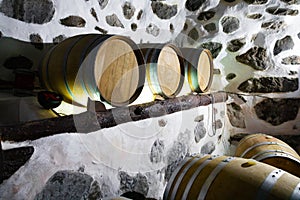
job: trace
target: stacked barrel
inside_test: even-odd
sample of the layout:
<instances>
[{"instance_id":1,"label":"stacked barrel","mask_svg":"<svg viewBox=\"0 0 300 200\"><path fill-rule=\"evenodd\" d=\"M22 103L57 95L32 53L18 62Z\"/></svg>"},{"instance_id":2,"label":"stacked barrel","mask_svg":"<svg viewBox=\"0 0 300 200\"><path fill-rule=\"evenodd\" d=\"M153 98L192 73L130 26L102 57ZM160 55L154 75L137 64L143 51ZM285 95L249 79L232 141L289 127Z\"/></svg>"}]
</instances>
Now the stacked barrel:
<instances>
[{"instance_id":1,"label":"stacked barrel","mask_svg":"<svg viewBox=\"0 0 300 200\"><path fill-rule=\"evenodd\" d=\"M179 94L182 88L185 79L187 80L192 92L200 93L209 91L212 82L213 60L210 51L206 49L186 48L180 48L170 43L158 44L137 44L127 37L114 35L86 34L68 38L55 46L43 57L40 67L40 79L42 86L48 90L61 94L66 102L86 106L86 100L83 96L99 101L101 99L114 106L122 106L130 104L139 97L147 79L150 89L154 95L159 95L164 98L172 98Z\"/></svg>"},{"instance_id":2,"label":"stacked barrel","mask_svg":"<svg viewBox=\"0 0 300 200\"><path fill-rule=\"evenodd\" d=\"M289 145L271 136L263 134L251 134L240 141L237 147L235 157L208 155L201 157L187 157L176 169L173 173L166 187L163 199L167 200L196 199L200 200L237 199L249 200L256 199L258 200L265 199L275 200L280 199L300 200L300 180L299 176L300 166L300 157Z\"/></svg>"}]
</instances>

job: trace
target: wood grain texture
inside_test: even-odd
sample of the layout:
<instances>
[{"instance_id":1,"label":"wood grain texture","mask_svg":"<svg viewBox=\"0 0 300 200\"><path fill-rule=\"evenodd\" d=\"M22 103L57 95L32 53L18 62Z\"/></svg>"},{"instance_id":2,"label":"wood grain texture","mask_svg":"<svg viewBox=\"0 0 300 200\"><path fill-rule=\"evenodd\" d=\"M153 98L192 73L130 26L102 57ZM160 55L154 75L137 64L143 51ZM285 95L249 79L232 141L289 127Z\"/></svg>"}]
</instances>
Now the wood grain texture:
<instances>
[{"instance_id":1,"label":"wood grain texture","mask_svg":"<svg viewBox=\"0 0 300 200\"><path fill-rule=\"evenodd\" d=\"M205 106L214 103L225 102L228 97L226 93L219 92L219 93L196 95L189 95L161 101L156 101L144 104L134 105L127 107L110 109L105 112L86 112L79 114L47 119L28 122L11 126L0 126L0 133L3 141L13 141L17 142L29 140L33 140L57 134L77 132L86 133L98 130L102 128L107 128L115 126L118 124L145 119L152 117L159 117L165 115L190 109L201 106Z\"/></svg>"}]
</instances>

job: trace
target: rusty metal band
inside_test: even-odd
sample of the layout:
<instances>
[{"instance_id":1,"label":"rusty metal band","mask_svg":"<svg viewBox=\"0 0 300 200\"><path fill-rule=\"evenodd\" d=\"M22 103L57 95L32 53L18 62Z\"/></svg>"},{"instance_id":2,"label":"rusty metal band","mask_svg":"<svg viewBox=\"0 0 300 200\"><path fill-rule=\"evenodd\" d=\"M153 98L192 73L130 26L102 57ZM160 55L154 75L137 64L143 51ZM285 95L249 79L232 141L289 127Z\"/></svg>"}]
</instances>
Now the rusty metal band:
<instances>
[{"instance_id":1,"label":"rusty metal band","mask_svg":"<svg viewBox=\"0 0 300 200\"><path fill-rule=\"evenodd\" d=\"M260 187L256 197L257 200L262 200L267 199L270 193L270 192L274 186L277 182L280 177L286 172L280 169L275 169L266 177L264 181Z\"/></svg>"},{"instance_id":2,"label":"rusty metal band","mask_svg":"<svg viewBox=\"0 0 300 200\"><path fill-rule=\"evenodd\" d=\"M212 183L215 179L217 176L225 166L233 160L236 158L234 157L229 157L221 161L211 173L206 180L203 185L198 196L197 200L204 200L206 198L207 194L208 191Z\"/></svg>"}]
</instances>

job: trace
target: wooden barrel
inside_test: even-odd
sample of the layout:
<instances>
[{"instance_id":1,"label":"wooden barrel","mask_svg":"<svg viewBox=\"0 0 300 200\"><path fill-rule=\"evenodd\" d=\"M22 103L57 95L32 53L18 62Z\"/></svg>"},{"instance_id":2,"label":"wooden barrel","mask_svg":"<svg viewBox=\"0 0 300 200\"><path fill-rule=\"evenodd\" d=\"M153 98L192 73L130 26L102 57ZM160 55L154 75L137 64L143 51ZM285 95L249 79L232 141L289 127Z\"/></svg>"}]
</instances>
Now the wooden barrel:
<instances>
[{"instance_id":1,"label":"wooden barrel","mask_svg":"<svg viewBox=\"0 0 300 200\"><path fill-rule=\"evenodd\" d=\"M208 155L204 157L192 157L186 158L172 174L165 190L163 198L165 200L180 200L184 199L197 200L234 199L251 200L255 199L259 200L266 199L274 200L281 199L300 199L300 179L293 175L284 171L269 165L253 160L235 157L215 156Z\"/></svg>"},{"instance_id":2,"label":"wooden barrel","mask_svg":"<svg viewBox=\"0 0 300 200\"><path fill-rule=\"evenodd\" d=\"M139 46L143 54L145 59L146 65L146 75L149 86L151 90L154 95L158 95L164 98L172 98L176 96L181 90L184 82L184 68L182 56L180 50L175 46L171 44L144 44Z\"/></svg>"},{"instance_id":3,"label":"wooden barrel","mask_svg":"<svg viewBox=\"0 0 300 200\"><path fill-rule=\"evenodd\" d=\"M300 157L295 150L291 148L288 144L276 138L269 135L263 134L252 134L243 138L238 144L236 149L235 156L246 158L251 158L268 164L284 170L297 176L300 177Z\"/></svg>"},{"instance_id":4,"label":"wooden barrel","mask_svg":"<svg viewBox=\"0 0 300 200\"><path fill-rule=\"evenodd\" d=\"M100 95L106 101L112 105L117 106L121 106L129 104L135 100L141 92L145 79L145 72L143 56L141 52L133 41L126 37L110 35L92 34L73 36L65 40L60 43L47 52L40 65L40 79L45 88L61 94L67 102L86 106L88 97L93 100L100 101ZM84 96L83 101L80 97Z\"/></svg>"},{"instance_id":5,"label":"wooden barrel","mask_svg":"<svg viewBox=\"0 0 300 200\"><path fill-rule=\"evenodd\" d=\"M194 92L201 93L209 91L210 88L213 80L213 58L211 52L207 49L197 48L199 49L193 48L183 48L179 49L181 50L183 56L185 69L185 76L187 79L191 89Z\"/></svg>"}]
</instances>

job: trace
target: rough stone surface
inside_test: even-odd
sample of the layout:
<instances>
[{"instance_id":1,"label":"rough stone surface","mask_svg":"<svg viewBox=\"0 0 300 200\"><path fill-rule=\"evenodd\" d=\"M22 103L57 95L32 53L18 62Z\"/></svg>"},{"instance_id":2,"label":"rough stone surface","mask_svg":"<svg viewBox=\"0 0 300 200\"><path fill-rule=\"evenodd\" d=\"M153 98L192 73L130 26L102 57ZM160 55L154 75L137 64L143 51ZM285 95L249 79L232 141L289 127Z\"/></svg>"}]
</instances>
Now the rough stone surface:
<instances>
[{"instance_id":1,"label":"rough stone surface","mask_svg":"<svg viewBox=\"0 0 300 200\"><path fill-rule=\"evenodd\" d=\"M260 19L263 15L259 13L255 13L253 14L248 14L247 17L251 19Z\"/></svg>"},{"instance_id":2,"label":"rough stone surface","mask_svg":"<svg viewBox=\"0 0 300 200\"><path fill-rule=\"evenodd\" d=\"M265 48L255 46L250 49L245 53L238 56L236 56L236 60L253 68L257 70L264 70L268 67L269 63L267 56L266 49L263 49Z\"/></svg>"},{"instance_id":3,"label":"rough stone surface","mask_svg":"<svg viewBox=\"0 0 300 200\"><path fill-rule=\"evenodd\" d=\"M213 141L210 141L208 142L201 147L200 153L203 154L209 154L213 153L213 152L215 149L215 145Z\"/></svg>"},{"instance_id":4,"label":"rough stone surface","mask_svg":"<svg viewBox=\"0 0 300 200\"><path fill-rule=\"evenodd\" d=\"M18 20L23 21L29 23L43 24L49 22L53 17L55 10L53 6L53 2L50 0L3 0L1 3L0 8L0 12L4 13L6 16L14 18Z\"/></svg>"},{"instance_id":5,"label":"rough stone surface","mask_svg":"<svg viewBox=\"0 0 300 200\"><path fill-rule=\"evenodd\" d=\"M107 5L109 0L98 0L98 4L99 3L101 9L104 9Z\"/></svg>"},{"instance_id":6,"label":"rough stone surface","mask_svg":"<svg viewBox=\"0 0 300 200\"><path fill-rule=\"evenodd\" d=\"M208 23L210 24L206 24L204 27L205 30L210 33L213 32L217 31L217 27L216 27L215 23Z\"/></svg>"},{"instance_id":7,"label":"rough stone surface","mask_svg":"<svg viewBox=\"0 0 300 200\"><path fill-rule=\"evenodd\" d=\"M132 31L136 31L137 29L137 24L136 23L132 23L131 26Z\"/></svg>"},{"instance_id":8,"label":"rough stone surface","mask_svg":"<svg viewBox=\"0 0 300 200\"><path fill-rule=\"evenodd\" d=\"M39 49L43 49L43 40L39 34L31 34L29 37L29 39L32 45L33 44L35 47L35 48Z\"/></svg>"},{"instance_id":9,"label":"rough stone surface","mask_svg":"<svg viewBox=\"0 0 300 200\"><path fill-rule=\"evenodd\" d=\"M91 8L90 12L92 16L96 19L97 23L99 21L97 15L97 14L94 8Z\"/></svg>"},{"instance_id":10,"label":"rough stone surface","mask_svg":"<svg viewBox=\"0 0 300 200\"><path fill-rule=\"evenodd\" d=\"M289 92L296 91L298 88L298 78L275 77L274 77L264 77L260 78L251 78L244 82L239 85L238 89L243 92L256 93L254 92L261 93L284 92Z\"/></svg>"},{"instance_id":11,"label":"rough stone surface","mask_svg":"<svg viewBox=\"0 0 300 200\"><path fill-rule=\"evenodd\" d=\"M283 123L291 120L295 120L299 110L299 107L300 103L299 99L266 99L261 102L255 105L254 107L257 117L275 126L279 125Z\"/></svg>"},{"instance_id":12,"label":"rough stone surface","mask_svg":"<svg viewBox=\"0 0 300 200\"><path fill-rule=\"evenodd\" d=\"M235 103L232 103L227 105L227 115L229 119L230 123L233 127L242 128L246 128L243 110L242 109L240 106Z\"/></svg>"},{"instance_id":13,"label":"rough stone surface","mask_svg":"<svg viewBox=\"0 0 300 200\"><path fill-rule=\"evenodd\" d=\"M164 152L165 148L164 142L161 140L157 139L154 143L151 149L150 156L150 161L153 163L158 163L162 161L163 161Z\"/></svg>"},{"instance_id":14,"label":"rough stone surface","mask_svg":"<svg viewBox=\"0 0 300 200\"><path fill-rule=\"evenodd\" d=\"M53 38L53 43L55 43L56 44L61 42L67 38L65 35L58 35L57 37Z\"/></svg>"},{"instance_id":15,"label":"rough stone surface","mask_svg":"<svg viewBox=\"0 0 300 200\"><path fill-rule=\"evenodd\" d=\"M173 24L171 23L169 26L170 32L173 33L175 29Z\"/></svg>"},{"instance_id":16,"label":"rough stone surface","mask_svg":"<svg viewBox=\"0 0 300 200\"><path fill-rule=\"evenodd\" d=\"M203 12L202 12L198 15L197 19L201 21L207 21L214 17L216 13L215 11L211 10Z\"/></svg>"},{"instance_id":17,"label":"rough stone surface","mask_svg":"<svg viewBox=\"0 0 300 200\"><path fill-rule=\"evenodd\" d=\"M291 56L283 58L281 63L287 65L300 65L300 56L294 55Z\"/></svg>"},{"instance_id":18,"label":"rough stone surface","mask_svg":"<svg viewBox=\"0 0 300 200\"><path fill-rule=\"evenodd\" d=\"M143 10L140 10L137 15L137 20L140 20L143 14Z\"/></svg>"},{"instance_id":19,"label":"rough stone surface","mask_svg":"<svg viewBox=\"0 0 300 200\"><path fill-rule=\"evenodd\" d=\"M146 33L150 34L156 37L159 35L160 30L158 26L152 23L151 23L147 26L146 31Z\"/></svg>"},{"instance_id":20,"label":"rough stone surface","mask_svg":"<svg viewBox=\"0 0 300 200\"><path fill-rule=\"evenodd\" d=\"M194 138L196 143L199 143L201 139L205 137L206 133L207 132L203 121L199 121L201 122L198 122L194 130L194 136L195 136Z\"/></svg>"},{"instance_id":21,"label":"rough stone surface","mask_svg":"<svg viewBox=\"0 0 300 200\"><path fill-rule=\"evenodd\" d=\"M99 199L103 198L103 194L102 193L98 182L97 181L93 181L93 183L92 183L89 191L87 197L88 200L101 200Z\"/></svg>"},{"instance_id":22,"label":"rough stone surface","mask_svg":"<svg viewBox=\"0 0 300 200\"><path fill-rule=\"evenodd\" d=\"M286 8L274 7L270 7L266 9L266 13L267 12L274 15L289 15L293 16L298 15L299 11L297 10L290 9Z\"/></svg>"},{"instance_id":23,"label":"rough stone surface","mask_svg":"<svg viewBox=\"0 0 300 200\"><path fill-rule=\"evenodd\" d=\"M5 68L10 69L28 69L32 68L33 64L33 62L28 58L24 56L20 55L16 57L11 57L6 60L5 61L3 64Z\"/></svg>"},{"instance_id":24,"label":"rough stone surface","mask_svg":"<svg viewBox=\"0 0 300 200\"><path fill-rule=\"evenodd\" d=\"M106 16L106 20L107 24L109 24L111 26L124 28L124 26L119 19L116 14L114 14Z\"/></svg>"},{"instance_id":25,"label":"rough stone surface","mask_svg":"<svg viewBox=\"0 0 300 200\"><path fill-rule=\"evenodd\" d=\"M152 1L151 6L154 14L155 14L161 19L169 19L176 15L177 13L177 5L169 5L165 3L163 3L159 1Z\"/></svg>"},{"instance_id":26,"label":"rough stone surface","mask_svg":"<svg viewBox=\"0 0 300 200\"><path fill-rule=\"evenodd\" d=\"M242 48L246 43L245 38L240 38L242 39L234 39L228 42L227 46L227 50L228 50L232 52L236 52Z\"/></svg>"},{"instance_id":27,"label":"rough stone surface","mask_svg":"<svg viewBox=\"0 0 300 200\"><path fill-rule=\"evenodd\" d=\"M87 197L89 193L93 179L91 176L77 172L69 171L58 171L47 181L46 185L41 192L36 195L35 200L45 200L43 199L52 200L62 199L67 200L74 200L79 199L77 200L83 199Z\"/></svg>"},{"instance_id":28,"label":"rough stone surface","mask_svg":"<svg viewBox=\"0 0 300 200\"><path fill-rule=\"evenodd\" d=\"M226 77L226 81L227 80L229 81L235 78L236 76L237 75L233 73L229 73Z\"/></svg>"},{"instance_id":29,"label":"rough stone surface","mask_svg":"<svg viewBox=\"0 0 300 200\"><path fill-rule=\"evenodd\" d=\"M198 115L200 116L195 117L194 121L196 122L200 122L204 120L204 115Z\"/></svg>"},{"instance_id":30,"label":"rough stone surface","mask_svg":"<svg viewBox=\"0 0 300 200\"><path fill-rule=\"evenodd\" d=\"M207 49L211 51L213 58L216 58L219 54L222 49L222 45L221 43L213 42L209 42L201 44L201 47Z\"/></svg>"},{"instance_id":31,"label":"rough stone surface","mask_svg":"<svg viewBox=\"0 0 300 200\"><path fill-rule=\"evenodd\" d=\"M227 33L228 34L233 32L237 30L238 28L239 30L240 25L239 25L240 23L238 18L231 16L226 16L221 19L221 24L223 28L223 32Z\"/></svg>"},{"instance_id":32,"label":"rough stone surface","mask_svg":"<svg viewBox=\"0 0 300 200\"><path fill-rule=\"evenodd\" d=\"M223 124L221 120L219 119L215 121L212 126L214 130L215 129L221 129L223 126Z\"/></svg>"},{"instance_id":33,"label":"rough stone surface","mask_svg":"<svg viewBox=\"0 0 300 200\"><path fill-rule=\"evenodd\" d=\"M201 6L206 0L187 0L185 4L186 9L190 11L194 11L198 10Z\"/></svg>"},{"instance_id":34,"label":"rough stone surface","mask_svg":"<svg viewBox=\"0 0 300 200\"><path fill-rule=\"evenodd\" d=\"M138 192L146 196L148 192L149 188L148 182L147 181L147 177L139 173L135 176L133 177L123 171L120 171L118 175L118 177L120 181L120 190L123 192L128 192L133 191Z\"/></svg>"},{"instance_id":35,"label":"rough stone surface","mask_svg":"<svg viewBox=\"0 0 300 200\"><path fill-rule=\"evenodd\" d=\"M102 33L103 34L107 34L108 32L108 31L104 29L97 26L96 25L95 30L96 30Z\"/></svg>"},{"instance_id":36,"label":"rough stone surface","mask_svg":"<svg viewBox=\"0 0 300 200\"><path fill-rule=\"evenodd\" d=\"M276 41L273 52L274 55L278 55L280 52L291 49L294 47L294 43L292 37L288 35L283 38Z\"/></svg>"},{"instance_id":37,"label":"rough stone surface","mask_svg":"<svg viewBox=\"0 0 300 200\"><path fill-rule=\"evenodd\" d=\"M190 30L188 34L188 42L191 44L195 44L193 43L199 39L199 33L197 29L195 28L194 28Z\"/></svg>"},{"instance_id":38,"label":"rough stone surface","mask_svg":"<svg viewBox=\"0 0 300 200\"><path fill-rule=\"evenodd\" d=\"M72 16L65 17L67 18L60 19L60 23L63 25L70 27L85 27L86 22L82 17L78 16L70 15Z\"/></svg>"},{"instance_id":39,"label":"rough stone surface","mask_svg":"<svg viewBox=\"0 0 300 200\"><path fill-rule=\"evenodd\" d=\"M244 0L245 2L249 4L260 5L264 4L268 2L268 0Z\"/></svg>"},{"instance_id":40,"label":"rough stone surface","mask_svg":"<svg viewBox=\"0 0 300 200\"><path fill-rule=\"evenodd\" d=\"M129 2L125 2L125 3L122 7L123 11L123 15L124 15L126 19L131 19L135 12L135 7Z\"/></svg>"},{"instance_id":41,"label":"rough stone surface","mask_svg":"<svg viewBox=\"0 0 300 200\"><path fill-rule=\"evenodd\" d=\"M297 2L297 0L279 0L288 4L296 4Z\"/></svg>"},{"instance_id":42,"label":"rough stone surface","mask_svg":"<svg viewBox=\"0 0 300 200\"><path fill-rule=\"evenodd\" d=\"M262 23L261 28L263 28L269 30L273 30L277 31L281 29L286 25L285 22L278 19L279 20L273 20L266 22Z\"/></svg>"}]
</instances>

